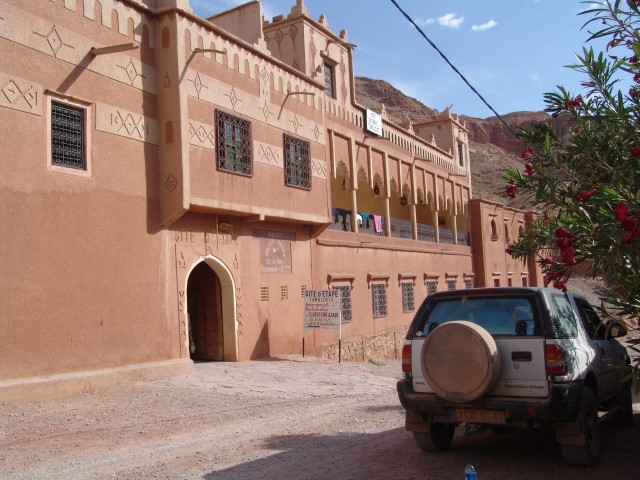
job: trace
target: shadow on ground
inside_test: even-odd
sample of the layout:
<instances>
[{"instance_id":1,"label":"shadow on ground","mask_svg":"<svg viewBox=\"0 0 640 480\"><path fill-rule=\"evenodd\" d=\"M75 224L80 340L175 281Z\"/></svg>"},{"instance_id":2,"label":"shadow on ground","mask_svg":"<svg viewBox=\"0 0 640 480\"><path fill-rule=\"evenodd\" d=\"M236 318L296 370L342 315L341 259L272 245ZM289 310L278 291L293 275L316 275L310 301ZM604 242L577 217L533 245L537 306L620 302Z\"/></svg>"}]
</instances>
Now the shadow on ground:
<instances>
[{"instance_id":1,"label":"shadow on ground","mask_svg":"<svg viewBox=\"0 0 640 480\"><path fill-rule=\"evenodd\" d=\"M565 464L551 428L537 433L522 431L499 435L489 431L471 436L464 435L462 427L458 427L451 450L438 453L425 453L417 448L410 433L401 428L371 434L303 435L285 435L274 437L256 447L262 456L267 450L266 456L229 468L210 472L204 476L204 480L223 479L399 479L415 479L452 480L462 478L467 459L473 460L482 479L571 479L592 480L629 478L637 466L636 452L640 446L640 415L636 414L636 425L632 427L619 427L606 420L601 423L601 460L595 468L576 467Z\"/></svg>"}]
</instances>

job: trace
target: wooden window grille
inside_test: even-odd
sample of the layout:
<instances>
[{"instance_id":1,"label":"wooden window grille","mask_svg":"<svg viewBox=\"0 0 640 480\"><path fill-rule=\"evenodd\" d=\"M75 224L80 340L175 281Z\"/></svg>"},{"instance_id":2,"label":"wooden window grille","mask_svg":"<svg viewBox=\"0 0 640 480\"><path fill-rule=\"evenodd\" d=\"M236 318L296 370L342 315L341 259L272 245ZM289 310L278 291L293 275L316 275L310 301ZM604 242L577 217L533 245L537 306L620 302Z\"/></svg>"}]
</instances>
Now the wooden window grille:
<instances>
[{"instance_id":1,"label":"wooden window grille","mask_svg":"<svg viewBox=\"0 0 640 480\"><path fill-rule=\"evenodd\" d=\"M374 318L387 316L387 301L386 284L372 284L373 310Z\"/></svg>"},{"instance_id":2,"label":"wooden window grille","mask_svg":"<svg viewBox=\"0 0 640 480\"><path fill-rule=\"evenodd\" d=\"M414 282L402 282L402 298L403 312L410 312L415 310L414 286Z\"/></svg>"},{"instance_id":3,"label":"wooden window grille","mask_svg":"<svg viewBox=\"0 0 640 480\"><path fill-rule=\"evenodd\" d=\"M76 108L55 102L51 102L51 164L54 165L83 170L86 168L85 147L85 110L81 108Z\"/></svg>"},{"instance_id":4,"label":"wooden window grille","mask_svg":"<svg viewBox=\"0 0 640 480\"><path fill-rule=\"evenodd\" d=\"M325 62L324 65L325 90L325 92L330 98L335 98L334 81L334 66L330 64Z\"/></svg>"},{"instance_id":5,"label":"wooden window grille","mask_svg":"<svg viewBox=\"0 0 640 480\"><path fill-rule=\"evenodd\" d=\"M239 118L218 110L216 112L217 134L217 168L224 171L236 173L248 176L253 176L252 140L251 125L249 121Z\"/></svg>"},{"instance_id":6,"label":"wooden window grille","mask_svg":"<svg viewBox=\"0 0 640 480\"><path fill-rule=\"evenodd\" d=\"M297 187L309 190L311 189L311 177L310 142L290 136L285 134L284 139L285 165L285 185Z\"/></svg>"},{"instance_id":7,"label":"wooden window grille","mask_svg":"<svg viewBox=\"0 0 640 480\"><path fill-rule=\"evenodd\" d=\"M333 289L340 292L340 301L341 319L341 323L350 323L352 319L351 287L347 286L334 286Z\"/></svg>"}]
</instances>

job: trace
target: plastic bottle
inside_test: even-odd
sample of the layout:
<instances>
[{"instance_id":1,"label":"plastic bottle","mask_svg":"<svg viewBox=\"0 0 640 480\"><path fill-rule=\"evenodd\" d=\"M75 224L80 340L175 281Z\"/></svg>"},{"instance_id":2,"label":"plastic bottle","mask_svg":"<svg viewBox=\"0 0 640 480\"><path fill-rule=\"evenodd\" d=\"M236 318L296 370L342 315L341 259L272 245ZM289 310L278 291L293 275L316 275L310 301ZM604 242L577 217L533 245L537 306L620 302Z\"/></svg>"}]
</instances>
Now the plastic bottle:
<instances>
[{"instance_id":1,"label":"plastic bottle","mask_svg":"<svg viewBox=\"0 0 640 480\"><path fill-rule=\"evenodd\" d=\"M466 466L465 471L465 480L477 480L477 473L474 467L472 462L469 460Z\"/></svg>"}]
</instances>

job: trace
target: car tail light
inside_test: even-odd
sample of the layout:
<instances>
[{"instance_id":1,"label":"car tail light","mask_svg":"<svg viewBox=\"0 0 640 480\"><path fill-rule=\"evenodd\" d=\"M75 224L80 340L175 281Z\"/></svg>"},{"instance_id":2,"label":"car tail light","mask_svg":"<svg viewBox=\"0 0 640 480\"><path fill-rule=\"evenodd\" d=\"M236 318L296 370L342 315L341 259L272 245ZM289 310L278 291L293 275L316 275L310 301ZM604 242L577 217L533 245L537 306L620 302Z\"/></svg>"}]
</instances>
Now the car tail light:
<instances>
[{"instance_id":1,"label":"car tail light","mask_svg":"<svg viewBox=\"0 0 640 480\"><path fill-rule=\"evenodd\" d=\"M559 345L553 344L546 344L545 350L546 354L546 367L547 375L553 376L564 375L567 373L567 368L566 355L563 349Z\"/></svg>"},{"instance_id":2,"label":"car tail light","mask_svg":"<svg viewBox=\"0 0 640 480\"><path fill-rule=\"evenodd\" d=\"M402 355L402 372L405 373L412 373L411 362L411 344L407 344L403 346Z\"/></svg>"}]
</instances>

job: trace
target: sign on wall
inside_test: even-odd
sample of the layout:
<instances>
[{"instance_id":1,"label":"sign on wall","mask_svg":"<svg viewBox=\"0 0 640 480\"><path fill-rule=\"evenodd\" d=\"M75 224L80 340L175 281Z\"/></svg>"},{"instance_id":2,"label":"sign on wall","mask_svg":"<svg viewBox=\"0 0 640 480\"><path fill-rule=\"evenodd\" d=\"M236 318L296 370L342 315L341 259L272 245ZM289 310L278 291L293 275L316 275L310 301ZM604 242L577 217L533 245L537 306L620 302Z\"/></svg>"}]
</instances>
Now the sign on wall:
<instances>
[{"instance_id":1,"label":"sign on wall","mask_svg":"<svg viewBox=\"0 0 640 480\"><path fill-rule=\"evenodd\" d=\"M323 328L332 330L341 338L341 325L340 292L337 290L306 290L304 293L304 336L313 329L318 328Z\"/></svg>"},{"instance_id":2,"label":"sign on wall","mask_svg":"<svg viewBox=\"0 0 640 480\"><path fill-rule=\"evenodd\" d=\"M260 251L261 273L282 273L287 274L292 272L291 241L295 240L295 233L285 232L254 230L253 235L260 239Z\"/></svg>"},{"instance_id":3,"label":"sign on wall","mask_svg":"<svg viewBox=\"0 0 640 480\"><path fill-rule=\"evenodd\" d=\"M365 113L366 121L366 130L378 136L382 136L382 120L381 115L369 109L366 109L366 115Z\"/></svg>"}]
</instances>

